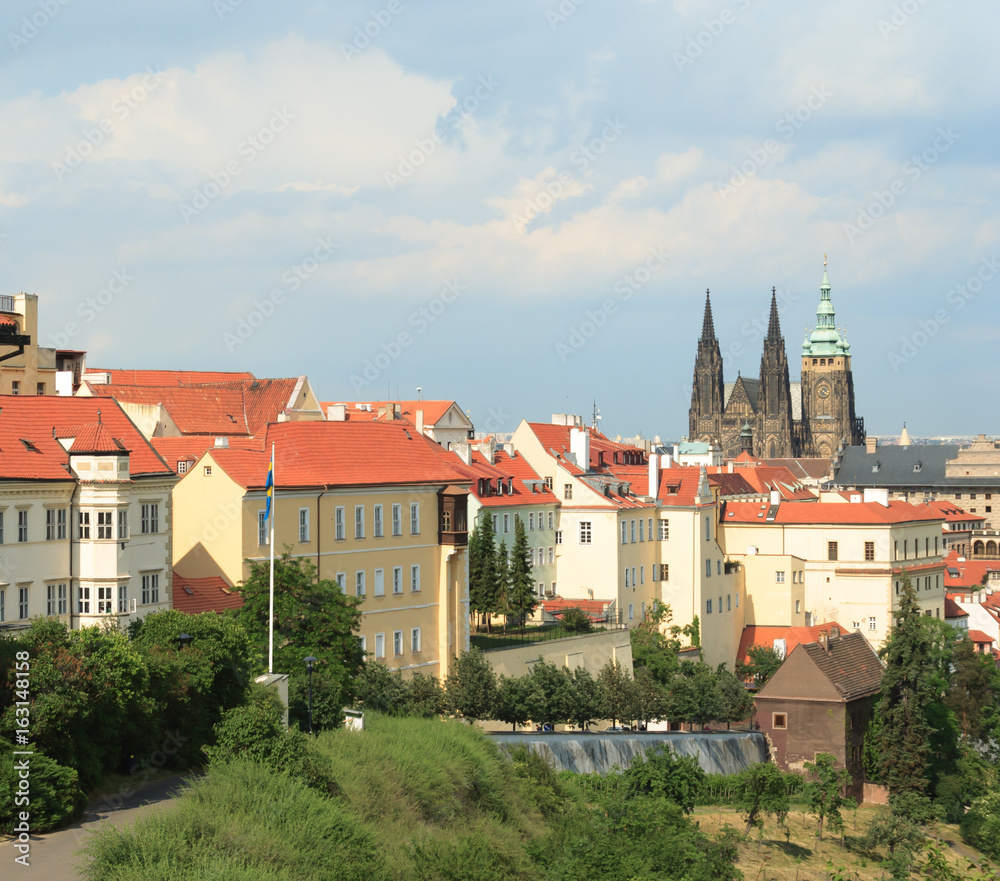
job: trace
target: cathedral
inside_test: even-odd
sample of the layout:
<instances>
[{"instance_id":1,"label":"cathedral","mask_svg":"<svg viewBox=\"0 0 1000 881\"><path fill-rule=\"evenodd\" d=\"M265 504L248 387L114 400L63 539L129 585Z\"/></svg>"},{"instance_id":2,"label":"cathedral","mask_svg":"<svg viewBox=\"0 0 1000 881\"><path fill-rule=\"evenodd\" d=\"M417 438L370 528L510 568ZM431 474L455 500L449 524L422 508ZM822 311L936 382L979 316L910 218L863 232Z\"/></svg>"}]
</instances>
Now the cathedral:
<instances>
[{"instance_id":1,"label":"cathedral","mask_svg":"<svg viewBox=\"0 0 1000 881\"><path fill-rule=\"evenodd\" d=\"M759 378L753 379L738 376L735 382L724 383L722 357L714 328L710 294L706 291L706 301L701 338L698 342L689 415L689 440L718 442L725 457L734 458L745 450L760 458L815 457L832 458L839 448L864 444L863 419L855 415L855 400L849 343L835 325L835 315L825 261L815 329L803 340L801 358L801 382L791 383L784 339L781 333L775 290L772 294L768 331L763 346Z\"/></svg>"}]
</instances>

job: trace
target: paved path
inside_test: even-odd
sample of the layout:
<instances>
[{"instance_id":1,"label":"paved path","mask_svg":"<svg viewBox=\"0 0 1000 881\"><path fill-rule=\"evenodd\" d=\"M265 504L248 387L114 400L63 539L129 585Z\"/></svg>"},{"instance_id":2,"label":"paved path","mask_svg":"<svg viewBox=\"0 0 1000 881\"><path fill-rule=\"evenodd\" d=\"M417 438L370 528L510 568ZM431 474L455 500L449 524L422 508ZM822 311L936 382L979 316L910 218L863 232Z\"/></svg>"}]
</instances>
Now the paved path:
<instances>
[{"instance_id":1,"label":"paved path","mask_svg":"<svg viewBox=\"0 0 1000 881\"><path fill-rule=\"evenodd\" d=\"M12 879L22 877L35 881L76 881L84 878L77 868L82 858L76 854L100 823L119 825L133 822L145 813L160 809L169 803L184 787L183 777L175 775L146 784L116 807L112 807L104 798L90 803L82 820L75 825L55 832L36 836L32 834L28 870L24 875L14 874L25 867L13 863L19 853L10 839L0 844L0 877Z\"/></svg>"}]
</instances>

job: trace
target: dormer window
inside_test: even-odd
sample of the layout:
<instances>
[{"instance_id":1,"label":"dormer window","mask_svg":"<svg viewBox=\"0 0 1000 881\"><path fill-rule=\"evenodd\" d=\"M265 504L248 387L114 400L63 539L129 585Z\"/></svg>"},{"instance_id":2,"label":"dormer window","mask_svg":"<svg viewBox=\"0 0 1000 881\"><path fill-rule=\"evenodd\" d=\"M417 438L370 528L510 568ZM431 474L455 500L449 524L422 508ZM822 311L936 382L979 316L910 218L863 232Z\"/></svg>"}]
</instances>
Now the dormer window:
<instances>
[{"instance_id":1,"label":"dormer window","mask_svg":"<svg viewBox=\"0 0 1000 881\"><path fill-rule=\"evenodd\" d=\"M507 491L509 495L513 495L514 491L513 480L514 482L513 476L507 478Z\"/></svg>"},{"instance_id":2,"label":"dormer window","mask_svg":"<svg viewBox=\"0 0 1000 881\"><path fill-rule=\"evenodd\" d=\"M497 479L497 487L496 491L499 496L503 494L503 477Z\"/></svg>"},{"instance_id":3,"label":"dormer window","mask_svg":"<svg viewBox=\"0 0 1000 881\"><path fill-rule=\"evenodd\" d=\"M922 468L922 462L918 461L913 466L913 473L917 473L921 472Z\"/></svg>"},{"instance_id":4,"label":"dormer window","mask_svg":"<svg viewBox=\"0 0 1000 881\"><path fill-rule=\"evenodd\" d=\"M872 472L877 474L880 470L880 463L881 462L877 461L872 465Z\"/></svg>"}]
</instances>

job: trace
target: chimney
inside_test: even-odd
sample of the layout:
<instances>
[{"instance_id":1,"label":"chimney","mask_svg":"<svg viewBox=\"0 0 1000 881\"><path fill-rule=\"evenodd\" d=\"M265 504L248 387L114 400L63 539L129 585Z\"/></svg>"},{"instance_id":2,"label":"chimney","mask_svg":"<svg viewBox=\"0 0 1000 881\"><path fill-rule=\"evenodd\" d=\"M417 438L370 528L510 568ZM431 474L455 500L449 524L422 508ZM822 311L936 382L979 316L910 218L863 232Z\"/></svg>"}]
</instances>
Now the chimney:
<instances>
[{"instance_id":1,"label":"chimney","mask_svg":"<svg viewBox=\"0 0 1000 881\"><path fill-rule=\"evenodd\" d=\"M817 639L817 642L824 651L828 653L829 651L829 636L825 631L820 633Z\"/></svg>"},{"instance_id":2,"label":"chimney","mask_svg":"<svg viewBox=\"0 0 1000 881\"><path fill-rule=\"evenodd\" d=\"M511 459L515 457L515 449L513 443L509 441L503 444L503 449L507 456Z\"/></svg>"},{"instance_id":3,"label":"chimney","mask_svg":"<svg viewBox=\"0 0 1000 881\"><path fill-rule=\"evenodd\" d=\"M780 492L775 489L770 490L769 503L772 506L776 506L780 504L781 500Z\"/></svg>"},{"instance_id":4,"label":"chimney","mask_svg":"<svg viewBox=\"0 0 1000 881\"><path fill-rule=\"evenodd\" d=\"M673 467L673 456L671 453L667 453L662 456L661 463L661 467L664 469L669 469Z\"/></svg>"},{"instance_id":5,"label":"chimney","mask_svg":"<svg viewBox=\"0 0 1000 881\"><path fill-rule=\"evenodd\" d=\"M732 460L731 459L728 463L728 473L730 474L734 473L734 464Z\"/></svg>"},{"instance_id":6,"label":"chimney","mask_svg":"<svg viewBox=\"0 0 1000 881\"><path fill-rule=\"evenodd\" d=\"M649 456L649 478L648 491L647 495L653 498L658 498L659 476L659 458L655 453Z\"/></svg>"},{"instance_id":7,"label":"chimney","mask_svg":"<svg viewBox=\"0 0 1000 881\"><path fill-rule=\"evenodd\" d=\"M347 407L345 403L336 403L327 408L327 420L330 421L342 422L347 421Z\"/></svg>"},{"instance_id":8,"label":"chimney","mask_svg":"<svg viewBox=\"0 0 1000 881\"><path fill-rule=\"evenodd\" d=\"M889 506L888 489L884 488L878 488L866 487L863 494L864 498L864 502L875 502L886 508Z\"/></svg>"},{"instance_id":9,"label":"chimney","mask_svg":"<svg viewBox=\"0 0 1000 881\"><path fill-rule=\"evenodd\" d=\"M585 428L577 428L573 427L570 432L570 444L571 452L574 456L577 467L584 471L590 471L590 438L589 434Z\"/></svg>"},{"instance_id":10,"label":"chimney","mask_svg":"<svg viewBox=\"0 0 1000 881\"><path fill-rule=\"evenodd\" d=\"M417 409L415 416L415 427L418 434L424 434L424 411L421 409Z\"/></svg>"},{"instance_id":11,"label":"chimney","mask_svg":"<svg viewBox=\"0 0 1000 881\"><path fill-rule=\"evenodd\" d=\"M878 438L874 436L866 436L866 453L870 454L874 454L876 451L878 440Z\"/></svg>"},{"instance_id":12,"label":"chimney","mask_svg":"<svg viewBox=\"0 0 1000 881\"><path fill-rule=\"evenodd\" d=\"M378 418L380 419L389 415L389 419L393 418L388 412L386 407L379 407L377 413Z\"/></svg>"},{"instance_id":13,"label":"chimney","mask_svg":"<svg viewBox=\"0 0 1000 881\"><path fill-rule=\"evenodd\" d=\"M829 633L829 639L836 639L840 637L840 632L839 627L835 626L831 626Z\"/></svg>"},{"instance_id":14,"label":"chimney","mask_svg":"<svg viewBox=\"0 0 1000 881\"><path fill-rule=\"evenodd\" d=\"M491 465L495 464L495 458L496 446L495 441L492 437L480 445L480 450L487 463Z\"/></svg>"},{"instance_id":15,"label":"chimney","mask_svg":"<svg viewBox=\"0 0 1000 881\"><path fill-rule=\"evenodd\" d=\"M229 448L229 438L220 436L215 438L214 444L215 448Z\"/></svg>"},{"instance_id":16,"label":"chimney","mask_svg":"<svg viewBox=\"0 0 1000 881\"><path fill-rule=\"evenodd\" d=\"M472 462L472 449L469 443L453 443L451 448L466 466L471 466Z\"/></svg>"}]
</instances>

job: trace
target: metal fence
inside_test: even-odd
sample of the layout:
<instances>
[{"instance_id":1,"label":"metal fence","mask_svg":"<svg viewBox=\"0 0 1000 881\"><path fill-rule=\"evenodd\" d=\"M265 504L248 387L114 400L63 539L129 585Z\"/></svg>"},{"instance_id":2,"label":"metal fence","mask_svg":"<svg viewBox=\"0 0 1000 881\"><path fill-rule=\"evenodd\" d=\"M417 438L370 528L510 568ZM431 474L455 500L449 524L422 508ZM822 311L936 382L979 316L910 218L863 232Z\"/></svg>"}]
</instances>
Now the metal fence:
<instances>
[{"instance_id":1,"label":"metal fence","mask_svg":"<svg viewBox=\"0 0 1000 881\"><path fill-rule=\"evenodd\" d=\"M627 624L614 621L594 623L591 631L568 630L561 625L546 626L520 632L509 629L505 634L502 630L494 630L492 634L480 633L470 634L470 645L479 648L485 652L519 647L554 640L604 632L626 630Z\"/></svg>"}]
</instances>

